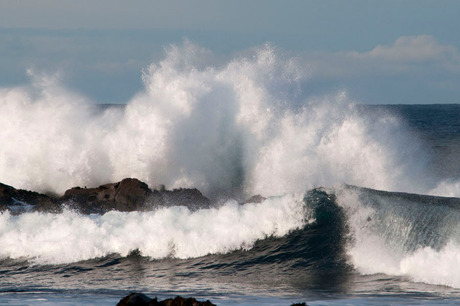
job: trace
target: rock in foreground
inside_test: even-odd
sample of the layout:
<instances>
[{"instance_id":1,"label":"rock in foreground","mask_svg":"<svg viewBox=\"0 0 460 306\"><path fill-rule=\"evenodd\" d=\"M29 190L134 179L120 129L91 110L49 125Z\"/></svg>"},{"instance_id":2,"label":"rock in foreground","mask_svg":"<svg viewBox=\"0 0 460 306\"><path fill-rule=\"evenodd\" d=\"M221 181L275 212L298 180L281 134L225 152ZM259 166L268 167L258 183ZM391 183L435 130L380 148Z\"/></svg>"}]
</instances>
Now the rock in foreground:
<instances>
[{"instance_id":1,"label":"rock in foreground","mask_svg":"<svg viewBox=\"0 0 460 306\"><path fill-rule=\"evenodd\" d=\"M152 299L141 293L133 293L121 299L117 306L217 306L208 300L203 302L204 301L198 301L194 298L185 298L178 296L173 299L166 299L162 301L158 301L157 298Z\"/></svg>"}]
</instances>

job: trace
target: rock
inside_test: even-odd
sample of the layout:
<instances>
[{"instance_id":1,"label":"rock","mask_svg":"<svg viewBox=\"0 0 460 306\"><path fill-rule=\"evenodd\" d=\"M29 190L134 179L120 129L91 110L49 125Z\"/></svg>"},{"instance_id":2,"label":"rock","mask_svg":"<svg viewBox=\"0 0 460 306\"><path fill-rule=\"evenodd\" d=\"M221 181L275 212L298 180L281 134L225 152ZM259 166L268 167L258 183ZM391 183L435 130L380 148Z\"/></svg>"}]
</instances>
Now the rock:
<instances>
[{"instance_id":1,"label":"rock","mask_svg":"<svg viewBox=\"0 0 460 306\"><path fill-rule=\"evenodd\" d=\"M151 191L145 183L133 178L125 178L121 182L102 185L96 188L87 188L75 187L66 191L63 197L58 200L63 203L68 202L72 208L76 208L85 213L99 213L113 209L121 211L128 211L141 210L145 209L144 203L146 199L151 193Z\"/></svg>"},{"instance_id":2,"label":"rock","mask_svg":"<svg viewBox=\"0 0 460 306\"><path fill-rule=\"evenodd\" d=\"M141 293L131 293L131 294L121 299L117 306L216 306L208 300L203 302L202 301L198 301L194 298L185 298L178 296L173 299L166 299L162 301L158 301L157 298L151 299L145 295Z\"/></svg>"},{"instance_id":3,"label":"rock","mask_svg":"<svg viewBox=\"0 0 460 306\"><path fill-rule=\"evenodd\" d=\"M255 195L251 197L243 202L242 204L255 203L261 203L266 200L266 198L260 195Z\"/></svg>"},{"instance_id":4,"label":"rock","mask_svg":"<svg viewBox=\"0 0 460 306\"><path fill-rule=\"evenodd\" d=\"M118 306L141 306L143 305L148 306L150 301L152 301L152 299L141 293L132 293L127 296L121 299L117 305Z\"/></svg>"},{"instance_id":5,"label":"rock","mask_svg":"<svg viewBox=\"0 0 460 306\"><path fill-rule=\"evenodd\" d=\"M194 298L185 298L178 296L176 298L172 299L168 299L161 301L156 304L151 304L149 305L168 306L217 306L208 300L204 301L198 301Z\"/></svg>"},{"instance_id":6,"label":"rock","mask_svg":"<svg viewBox=\"0 0 460 306\"><path fill-rule=\"evenodd\" d=\"M56 199L50 197L46 195L31 191L16 189L11 186L0 183L0 210L4 210L9 209L13 213L20 213L26 211L32 210L43 211L51 211L55 212L59 211L59 206Z\"/></svg>"},{"instance_id":7,"label":"rock","mask_svg":"<svg viewBox=\"0 0 460 306\"><path fill-rule=\"evenodd\" d=\"M116 188L116 191L114 199L116 204L115 209L122 211L128 211L137 210L141 208L145 200L151 191L146 184L136 179L129 178L121 181Z\"/></svg>"},{"instance_id":8,"label":"rock","mask_svg":"<svg viewBox=\"0 0 460 306\"><path fill-rule=\"evenodd\" d=\"M211 201L202 195L200 191L196 189L182 189L166 190L164 185L160 185L153 191L144 183L134 178L126 178L119 182L106 184L93 188L87 188L75 187L67 190L62 197L53 197L35 192L23 190L18 190L10 186L0 183L0 211L8 209L13 213L21 213L27 211L61 212L63 207L69 207L85 214L97 213L101 214L111 210L126 211L144 211L154 209L155 207L180 205L181 206L186 206L193 210L210 207Z\"/></svg>"},{"instance_id":9,"label":"rock","mask_svg":"<svg viewBox=\"0 0 460 306\"><path fill-rule=\"evenodd\" d=\"M201 192L197 189L192 189L180 188L182 189L166 190L160 191L156 190L151 194L147 201L153 206L186 206L193 210L204 208L209 208L211 205L211 201L207 198L203 196Z\"/></svg>"}]
</instances>

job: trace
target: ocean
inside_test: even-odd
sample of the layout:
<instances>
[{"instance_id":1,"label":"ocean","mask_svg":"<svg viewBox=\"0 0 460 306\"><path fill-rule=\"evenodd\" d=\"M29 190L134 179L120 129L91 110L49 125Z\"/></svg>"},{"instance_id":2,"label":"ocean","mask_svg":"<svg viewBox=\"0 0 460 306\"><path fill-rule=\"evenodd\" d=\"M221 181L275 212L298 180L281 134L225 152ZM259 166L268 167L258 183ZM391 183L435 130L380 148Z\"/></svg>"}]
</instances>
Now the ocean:
<instances>
[{"instance_id":1,"label":"ocean","mask_svg":"<svg viewBox=\"0 0 460 306\"><path fill-rule=\"evenodd\" d=\"M211 208L196 209L177 205L154 208L150 211L118 212L84 215L67 207L62 213L25 212L17 215L5 209L0 214L0 304L23 305L113 305L131 292L141 292L151 297L168 298L178 295L207 299L218 305L286 305L305 301L308 305L459 304L460 297L460 104L411 105L365 105L355 101L344 91L309 96L309 74L307 69L267 45L219 64L213 62L208 52L195 45L167 49L164 59L145 69L142 76L145 88L124 105L97 105L82 94L69 90L55 77L44 75L32 76L31 85L0 89L0 182L19 188L57 195L74 186L94 187L128 177L138 178L153 187L163 184L168 188L195 187L214 202ZM259 194L265 198L261 201L243 204L244 200Z\"/></svg>"}]
</instances>

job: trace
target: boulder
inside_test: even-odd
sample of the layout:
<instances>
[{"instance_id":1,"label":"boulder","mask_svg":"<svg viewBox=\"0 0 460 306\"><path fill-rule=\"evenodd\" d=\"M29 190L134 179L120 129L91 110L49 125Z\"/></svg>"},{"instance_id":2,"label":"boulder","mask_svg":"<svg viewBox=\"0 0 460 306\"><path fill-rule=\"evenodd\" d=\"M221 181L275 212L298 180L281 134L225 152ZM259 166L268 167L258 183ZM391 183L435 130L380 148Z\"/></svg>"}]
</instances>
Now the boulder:
<instances>
[{"instance_id":1,"label":"boulder","mask_svg":"<svg viewBox=\"0 0 460 306\"><path fill-rule=\"evenodd\" d=\"M116 204L115 209L122 211L129 211L142 209L144 203L146 199L151 193L151 191L146 184L136 179L129 178L121 181L116 188L114 199Z\"/></svg>"},{"instance_id":2,"label":"boulder","mask_svg":"<svg viewBox=\"0 0 460 306\"><path fill-rule=\"evenodd\" d=\"M160 301L156 298L152 299L141 293L132 293L127 296L121 299L117 306L217 306L209 301L210 300L204 301L198 301L194 298L185 298L178 296L173 299L167 299Z\"/></svg>"},{"instance_id":3,"label":"boulder","mask_svg":"<svg viewBox=\"0 0 460 306\"><path fill-rule=\"evenodd\" d=\"M127 296L121 299L117 304L117 306L141 306L145 305L146 306L150 305L149 302L153 300L152 299L141 293L132 293Z\"/></svg>"},{"instance_id":4,"label":"boulder","mask_svg":"<svg viewBox=\"0 0 460 306\"><path fill-rule=\"evenodd\" d=\"M146 184L134 178L126 178L119 182L107 184L94 188L87 188L75 187L68 190L65 193L59 200L62 203L66 203L71 207L79 210L84 213L101 213L113 209L121 211L128 211L141 210L145 209L144 202L151 192L151 191Z\"/></svg>"}]
</instances>

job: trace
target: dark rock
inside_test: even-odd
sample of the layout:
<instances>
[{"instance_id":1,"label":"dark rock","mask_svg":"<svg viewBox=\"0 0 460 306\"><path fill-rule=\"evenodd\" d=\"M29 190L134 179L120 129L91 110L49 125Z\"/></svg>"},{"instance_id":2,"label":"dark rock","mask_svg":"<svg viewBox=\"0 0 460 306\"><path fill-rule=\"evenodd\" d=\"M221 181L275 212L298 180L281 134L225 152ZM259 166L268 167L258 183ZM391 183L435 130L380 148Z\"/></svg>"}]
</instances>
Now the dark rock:
<instances>
[{"instance_id":1,"label":"dark rock","mask_svg":"<svg viewBox=\"0 0 460 306\"><path fill-rule=\"evenodd\" d=\"M197 189L192 189L180 188L182 189L166 190L160 191L156 190L150 195L147 201L154 207L159 206L186 206L192 210L204 208L209 208L211 205L211 201L207 198L203 196L201 192Z\"/></svg>"},{"instance_id":2,"label":"dark rock","mask_svg":"<svg viewBox=\"0 0 460 306\"><path fill-rule=\"evenodd\" d=\"M20 189L16 189L11 186L0 183L0 210L4 210L9 209L13 213L20 213L31 210L42 211L51 211L55 212L59 211L59 206L56 199L50 197L46 195L31 191L24 190Z\"/></svg>"},{"instance_id":3,"label":"dark rock","mask_svg":"<svg viewBox=\"0 0 460 306\"><path fill-rule=\"evenodd\" d=\"M168 306L217 306L209 301L210 300L204 301L198 301L194 298L185 298L178 296L176 298L172 299L168 299L161 301L156 304L152 304L152 303L149 305Z\"/></svg>"},{"instance_id":4,"label":"dark rock","mask_svg":"<svg viewBox=\"0 0 460 306\"><path fill-rule=\"evenodd\" d=\"M75 187L66 191L63 197L58 200L61 202L67 202L72 208L76 208L85 213L95 213L107 211L113 209L121 211L131 211L144 209L144 202L151 191L145 183L133 178L125 178L121 182L102 185L96 188L87 188Z\"/></svg>"},{"instance_id":5,"label":"dark rock","mask_svg":"<svg viewBox=\"0 0 460 306\"><path fill-rule=\"evenodd\" d=\"M147 197L151 192L151 191L146 184L136 179L129 178L123 180L118 184L114 198L116 204L115 209L122 211L129 211L141 209L144 202Z\"/></svg>"},{"instance_id":6,"label":"dark rock","mask_svg":"<svg viewBox=\"0 0 460 306\"><path fill-rule=\"evenodd\" d=\"M148 306L150 301L152 301L152 299L141 293L132 293L127 296L121 299L117 305L118 306L141 306L143 305Z\"/></svg>"},{"instance_id":7,"label":"dark rock","mask_svg":"<svg viewBox=\"0 0 460 306\"><path fill-rule=\"evenodd\" d=\"M178 296L173 299L166 299L162 301L158 301L157 298L151 299L145 295L141 293L131 293L131 294L121 299L117 306L216 306L208 300L203 302L204 301L198 301L194 298L185 298Z\"/></svg>"},{"instance_id":8,"label":"dark rock","mask_svg":"<svg viewBox=\"0 0 460 306\"><path fill-rule=\"evenodd\" d=\"M261 203L266 200L266 198L260 195L255 195L251 197L243 202L242 204L253 203Z\"/></svg>"},{"instance_id":9,"label":"dark rock","mask_svg":"<svg viewBox=\"0 0 460 306\"><path fill-rule=\"evenodd\" d=\"M117 183L112 183L93 188L87 188L75 187L67 190L62 197L54 197L30 191L22 190L18 190L10 186L0 183L0 211L8 209L13 213L21 213L27 211L61 212L62 208L66 206L85 214L98 213L104 213L111 210L126 211L144 211L153 209L157 207L179 205L188 207L192 209L206 208L210 207L211 201L202 195L200 191L196 189L182 189L166 190L163 184L153 191L144 183L134 178L127 178Z\"/></svg>"}]
</instances>

